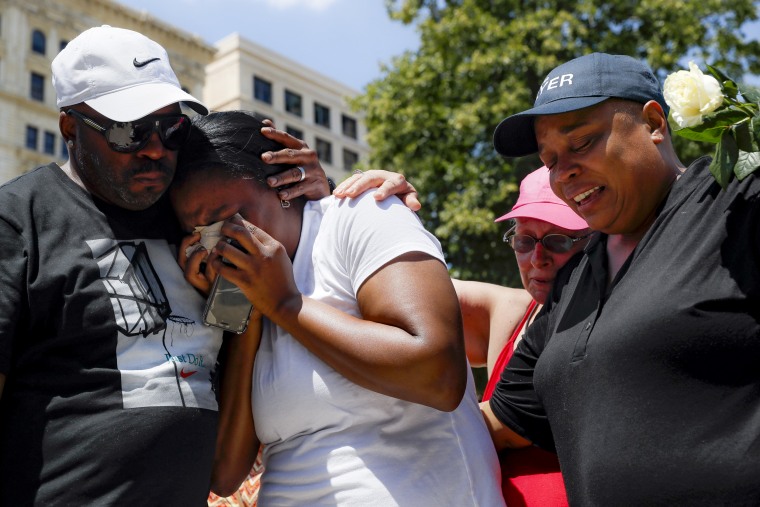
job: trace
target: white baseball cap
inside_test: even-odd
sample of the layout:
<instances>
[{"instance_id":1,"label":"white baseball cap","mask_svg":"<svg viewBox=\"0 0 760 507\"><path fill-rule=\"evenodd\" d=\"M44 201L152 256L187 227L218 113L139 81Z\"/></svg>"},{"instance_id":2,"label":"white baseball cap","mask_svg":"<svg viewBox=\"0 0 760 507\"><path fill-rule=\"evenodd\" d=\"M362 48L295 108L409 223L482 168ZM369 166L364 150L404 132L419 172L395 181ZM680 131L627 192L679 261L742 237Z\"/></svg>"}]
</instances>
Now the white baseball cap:
<instances>
[{"instance_id":1,"label":"white baseball cap","mask_svg":"<svg viewBox=\"0 0 760 507\"><path fill-rule=\"evenodd\" d=\"M137 120L171 104L183 102L200 114L208 114L208 109L202 102L182 90L163 47L141 34L134 31L104 25L86 30L68 43L52 62L52 80L57 96L57 106L61 108L83 102L111 120L123 122Z\"/></svg>"}]
</instances>

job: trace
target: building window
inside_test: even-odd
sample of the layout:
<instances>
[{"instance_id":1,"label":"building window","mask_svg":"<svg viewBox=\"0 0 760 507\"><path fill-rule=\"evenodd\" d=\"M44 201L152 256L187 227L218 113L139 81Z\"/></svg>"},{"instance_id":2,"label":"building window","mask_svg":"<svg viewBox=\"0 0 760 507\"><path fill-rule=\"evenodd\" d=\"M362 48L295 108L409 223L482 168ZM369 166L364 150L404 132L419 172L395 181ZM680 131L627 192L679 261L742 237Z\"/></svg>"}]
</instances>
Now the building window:
<instances>
[{"instance_id":1,"label":"building window","mask_svg":"<svg viewBox=\"0 0 760 507\"><path fill-rule=\"evenodd\" d=\"M332 150L331 143L322 139L316 138L316 148L317 154L321 162L329 164L332 164Z\"/></svg>"},{"instance_id":2,"label":"building window","mask_svg":"<svg viewBox=\"0 0 760 507\"><path fill-rule=\"evenodd\" d=\"M59 51L62 51L67 45L69 41L67 40L60 40L59 47Z\"/></svg>"},{"instance_id":3,"label":"building window","mask_svg":"<svg viewBox=\"0 0 760 507\"><path fill-rule=\"evenodd\" d=\"M357 139L357 122L355 119L348 116L344 114L342 117L342 131L344 135L353 139Z\"/></svg>"},{"instance_id":4,"label":"building window","mask_svg":"<svg viewBox=\"0 0 760 507\"><path fill-rule=\"evenodd\" d=\"M36 151L38 148L38 129L35 127L27 125L26 130L26 139L25 144L27 148Z\"/></svg>"},{"instance_id":5,"label":"building window","mask_svg":"<svg viewBox=\"0 0 760 507\"><path fill-rule=\"evenodd\" d=\"M300 140L304 140L304 132L301 130L290 126L286 126L286 132L295 138Z\"/></svg>"},{"instance_id":6,"label":"building window","mask_svg":"<svg viewBox=\"0 0 760 507\"><path fill-rule=\"evenodd\" d=\"M56 136L53 132L45 131L43 141L43 149L44 153L52 155L56 154L55 153L55 144Z\"/></svg>"},{"instance_id":7,"label":"building window","mask_svg":"<svg viewBox=\"0 0 760 507\"><path fill-rule=\"evenodd\" d=\"M317 125L320 125L329 129L330 127L330 111L328 107L315 102L314 105L314 120Z\"/></svg>"},{"instance_id":8,"label":"building window","mask_svg":"<svg viewBox=\"0 0 760 507\"><path fill-rule=\"evenodd\" d=\"M44 101L44 76L33 72L32 71L30 81L30 97L35 100Z\"/></svg>"},{"instance_id":9,"label":"building window","mask_svg":"<svg viewBox=\"0 0 760 507\"><path fill-rule=\"evenodd\" d=\"M343 151L343 166L346 171L352 171L359 160L359 155L351 150L345 149Z\"/></svg>"},{"instance_id":10,"label":"building window","mask_svg":"<svg viewBox=\"0 0 760 507\"><path fill-rule=\"evenodd\" d=\"M300 117L302 116L302 96L291 91L286 89L285 92L285 110L290 113Z\"/></svg>"},{"instance_id":11,"label":"building window","mask_svg":"<svg viewBox=\"0 0 760 507\"><path fill-rule=\"evenodd\" d=\"M254 76L254 99L264 102L268 104L272 104L272 83L258 77Z\"/></svg>"},{"instance_id":12,"label":"building window","mask_svg":"<svg viewBox=\"0 0 760 507\"><path fill-rule=\"evenodd\" d=\"M63 138L61 138L60 147L61 145L61 151L60 155L63 160L67 160L69 156L66 140Z\"/></svg>"},{"instance_id":13,"label":"building window","mask_svg":"<svg viewBox=\"0 0 760 507\"><path fill-rule=\"evenodd\" d=\"M46 39L45 35L41 30L35 29L32 33L31 48L33 52L43 55L45 55L46 43Z\"/></svg>"}]
</instances>

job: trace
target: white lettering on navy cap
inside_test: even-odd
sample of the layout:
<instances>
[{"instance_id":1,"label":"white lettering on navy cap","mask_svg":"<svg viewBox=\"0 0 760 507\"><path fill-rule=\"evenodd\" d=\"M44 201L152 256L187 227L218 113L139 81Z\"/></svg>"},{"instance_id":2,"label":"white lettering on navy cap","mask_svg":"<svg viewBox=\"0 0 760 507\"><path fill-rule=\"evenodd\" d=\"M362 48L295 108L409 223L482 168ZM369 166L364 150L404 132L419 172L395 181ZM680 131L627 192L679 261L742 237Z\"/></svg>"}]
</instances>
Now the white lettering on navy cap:
<instances>
[{"instance_id":1,"label":"white lettering on navy cap","mask_svg":"<svg viewBox=\"0 0 760 507\"><path fill-rule=\"evenodd\" d=\"M574 74L563 74L560 76L556 76L550 79L547 77L542 84L537 95L540 96L545 89L549 90L561 87L565 85L572 85Z\"/></svg>"}]
</instances>

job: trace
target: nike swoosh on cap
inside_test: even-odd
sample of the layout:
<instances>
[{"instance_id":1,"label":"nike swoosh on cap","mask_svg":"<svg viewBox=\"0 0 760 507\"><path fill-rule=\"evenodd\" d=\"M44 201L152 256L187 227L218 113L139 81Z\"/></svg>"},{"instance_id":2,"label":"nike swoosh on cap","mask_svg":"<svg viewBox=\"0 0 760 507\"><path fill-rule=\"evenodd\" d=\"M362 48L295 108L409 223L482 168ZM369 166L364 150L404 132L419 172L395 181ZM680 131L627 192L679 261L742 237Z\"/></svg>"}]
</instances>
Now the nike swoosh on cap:
<instances>
[{"instance_id":1,"label":"nike swoosh on cap","mask_svg":"<svg viewBox=\"0 0 760 507\"><path fill-rule=\"evenodd\" d=\"M143 61L138 61L135 57L133 60L133 65L138 68L142 67L152 62L160 60L160 58L156 57L154 58Z\"/></svg>"}]
</instances>

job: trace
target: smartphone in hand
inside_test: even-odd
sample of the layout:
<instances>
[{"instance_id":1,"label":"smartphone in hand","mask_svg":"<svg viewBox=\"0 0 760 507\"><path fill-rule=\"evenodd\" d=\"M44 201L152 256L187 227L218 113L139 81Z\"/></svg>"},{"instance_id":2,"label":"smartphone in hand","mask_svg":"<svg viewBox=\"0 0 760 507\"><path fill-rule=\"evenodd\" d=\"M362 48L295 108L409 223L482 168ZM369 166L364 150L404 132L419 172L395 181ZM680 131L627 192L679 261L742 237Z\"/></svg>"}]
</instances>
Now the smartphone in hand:
<instances>
[{"instance_id":1,"label":"smartphone in hand","mask_svg":"<svg viewBox=\"0 0 760 507\"><path fill-rule=\"evenodd\" d=\"M228 331L240 334L246 330L253 307L243 292L236 285L217 274L205 307L203 315L204 324L221 328ZM227 242L239 249L243 248L238 242L228 238ZM236 267L223 257L222 262L229 266Z\"/></svg>"},{"instance_id":2,"label":"smartphone in hand","mask_svg":"<svg viewBox=\"0 0 760 507\"><path fill-rule=\"evenodd\" d=\"M253 307L243 292L236 285L217 274L204 310L203 317L204 324L217 327L239 334L246 330Z\"/></svg>"}]
</instances>

